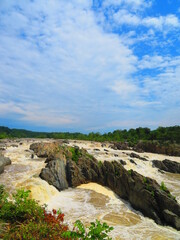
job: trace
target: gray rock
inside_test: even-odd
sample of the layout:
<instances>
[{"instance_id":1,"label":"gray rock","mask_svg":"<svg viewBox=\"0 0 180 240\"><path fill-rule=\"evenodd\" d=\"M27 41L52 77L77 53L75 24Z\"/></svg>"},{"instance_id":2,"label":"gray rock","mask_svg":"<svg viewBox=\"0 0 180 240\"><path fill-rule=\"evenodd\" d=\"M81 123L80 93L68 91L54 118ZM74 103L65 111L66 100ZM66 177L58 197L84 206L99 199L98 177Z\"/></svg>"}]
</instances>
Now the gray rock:
<instances>
[{"instance_id":1,"label":"gray rock","mask_svg":"<svg viewBox=\"0 0 180 240\"><path fill-rule=\"evenodd\" d=\"M2 155L0 155L0 174L4 172L4 167L11 164L11 160L9 158L5 157Z\"/></svg>"},{"instance_id":2,"label":"gray rock","mask_svg":"<svg viewBox=\"0 0 180 240\"><path fill-rule=\"evenodd\" d=\"M166 209L163 211L163 215L167 223L169 223L171 226L172 221L173 223L173 225L177 228L175 229L180 230L180 217L179 217L174 213L173 213L170 211Z\"/></svg>"},{"instance_id":3,"label":"gray rock","mask_svg":"<svg viewBox=\"0 0 180 240\"><path fill-rule=\"evenodd\" d=\"M88 154L86 150L80 148L78 151L77 159L73 161L72 155L68 155L68 146L66 152L67 157L65 162L57 158L54 160L50 160L45 169L41 171L40 177L56 187L57 189L62 190L68 187L75 187L83 183L94 182L110 188L113 191L120 197L128 201L134 209L141 211L144 215L152 219L159 224L169 225L179 230L180 206L175 199L171 198L168 190L165 191L161 190L160 185L153 179L146 177L146 178L140 174L132 170L127 171L119 162L115 161L110 162L106 161L100 164L94 157Z\"/></svg>"},{"instance_id":4,"label":"gray rock","mask_svg":"<svg viewBox=\"0 0 180 240\"><path fill-rule=\"evenodd\" d=\"M166 159L162 161L157 160L153 160L152 163L153 163L152 166L155 167L156 167L161 170L172 173L180 173L180 163Z\"/></svg>"},{"instance_id":5,"label":"gray rock","mask_svg":"<svg viewBox=\"0 0 180 240\"><path fill-rule=\"evenodd\" d=\"M60 191L65 189L68 188L68 183L66 179L66 171L64 161L60 160L52 160L47 164L46 168L42 169L40 176L41 178L45 180L51 185L55 186Z\"/></svg>"}]
</instances>

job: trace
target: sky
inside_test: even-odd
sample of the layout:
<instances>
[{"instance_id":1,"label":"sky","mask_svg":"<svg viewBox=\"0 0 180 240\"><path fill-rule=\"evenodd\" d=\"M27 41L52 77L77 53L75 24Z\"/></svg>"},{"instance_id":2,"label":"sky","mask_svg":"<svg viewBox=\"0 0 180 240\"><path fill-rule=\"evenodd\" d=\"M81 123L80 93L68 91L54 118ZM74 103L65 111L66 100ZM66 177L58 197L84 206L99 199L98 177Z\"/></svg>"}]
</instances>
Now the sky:
<instances>
[{"instance_id":1,"label":"sky","mask_svg":"<svg viewBox=\"0 0 180 240\"><path fill-rule=\"evenodd\" d=\"M148 127L152 129L162 126L180 125L180 0L64 0L0 0L0 125L16 128L23 128L31 130L48 131L93 132L105 132L117 129L125 129L140 127Z\"/></svg>"}]
</instances>

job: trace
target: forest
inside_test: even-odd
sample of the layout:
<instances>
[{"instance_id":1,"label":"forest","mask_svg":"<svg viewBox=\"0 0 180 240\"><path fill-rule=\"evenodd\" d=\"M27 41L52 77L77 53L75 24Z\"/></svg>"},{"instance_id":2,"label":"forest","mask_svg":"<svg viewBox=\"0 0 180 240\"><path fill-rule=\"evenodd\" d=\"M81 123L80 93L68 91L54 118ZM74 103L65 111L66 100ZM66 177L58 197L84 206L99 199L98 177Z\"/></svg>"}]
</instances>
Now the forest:
<instances>
[{"instance_id":1,"label":"forest","mask_svg":"<svg viewBox=\"0 0 180 240\"><path fill-rule=\"evenodd\" d=\"M163 127L159 127L154 130L147 128L138 127L140 128L125 130L115 130L115 131L102 134L98 132L94 133L95 132L88 133L90 134L85 134L77 132L73 133L67 132L40 132L30 131L22 129L11 129L7 127L0 126L0 139L11 138L46 138L63 139L86 140L104 142L102 141L123 142L127 142L133 145L138 143L140 141L158 141L159 143L163 143L180 144L180 126Z\"/></svg>"}]
</instances>

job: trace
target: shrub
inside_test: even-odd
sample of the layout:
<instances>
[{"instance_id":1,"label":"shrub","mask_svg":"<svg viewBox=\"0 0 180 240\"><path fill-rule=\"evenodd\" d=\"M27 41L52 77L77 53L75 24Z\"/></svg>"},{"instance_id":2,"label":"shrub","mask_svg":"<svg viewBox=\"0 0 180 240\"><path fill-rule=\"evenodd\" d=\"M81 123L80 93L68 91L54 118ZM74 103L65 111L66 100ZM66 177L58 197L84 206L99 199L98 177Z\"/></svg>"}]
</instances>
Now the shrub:
<instances>
[{"instance_id":1,"label":"shrub","mask_svg":"<svg viewBox=\"0 0 180 240\"><path fill-rule=\"evenodd\" d=\"M76 163L77 163L80 156L80 152L78 147L70 147L70 151L72 154L72 160Z\"/></svg>"},{"instance_id":2,"label":"shrub","mask_svg":"<svg viewBox=\"0 0 180 240\"><path fill-rule=\"evenodd\" d=\"M8 201L7 198L7 194L3 193L3 197L1 201L2 207L1 205L0 214L0 219L2 219L6 221L10 221L12 222L17 221L21 221L21 222L27 219L32 219L30 218L37 219L42 218L43 214L43 208L40 206L38 204L35 200L29 198L29 195L30 191L20 190L18 190L16 194L13 194L13 198L12 201Z\"/></svg>"},{"instance_id":3,"label":"shrub","mask_svg":"<svg viewBox=\"0 0 180 240\"><path fill-rule=\"evenodd\" d=\"M97 219L95 223L93 221L90 226L87 230L86 230L83 224L78 220L76 222L73 231L69 230L67 225L64 224L64 215L61 211L57 211L53 209L52 212L47 212L46 206L40 206L37 201L29 198L30 191L18 190L16 194L14 194L12 201L8 200L8 195L4 192L4 187L0 185L0 238L7 240L47 240L54 239L52 240L71 239L97 239L101 240L106 239L110 239L107 234L114 228L108 226L106 223L101 224ZM5 223L6 220L10 223Z\"/></svg>"},{"instance_id":4,"label":"shrub","mask_svg":"<svg viewBox=\"0 0 180 240\"><path fill-rule=\"evenodd\" d=\"M91 239L106 240L104 239L109 240L113 238L109 238L107 234L108 233L113 230L113 227L109 227L106 223L101 224L100 221L96 220L96 222L91 222L91 224L88 228L87 231L81 221L77 220L75 224L74 225L74 231L68 231L63 234L63 236L69 239L79 239L86 240Z\"/></svg>"}]
</instances>

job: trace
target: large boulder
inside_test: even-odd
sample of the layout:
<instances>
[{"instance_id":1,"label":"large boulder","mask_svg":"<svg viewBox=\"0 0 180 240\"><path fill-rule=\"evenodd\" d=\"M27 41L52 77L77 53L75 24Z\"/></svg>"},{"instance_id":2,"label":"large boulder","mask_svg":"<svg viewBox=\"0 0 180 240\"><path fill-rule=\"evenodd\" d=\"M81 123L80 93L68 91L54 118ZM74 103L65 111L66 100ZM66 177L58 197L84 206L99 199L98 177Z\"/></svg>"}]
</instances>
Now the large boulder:
<instances>
[{"instance_id":1,"label":"large boulder","mask_svg":"<svg viewBox=\"0 0 180 240\"><path fill-rule=\"evenodd\" d=\"M57 159L55 159L51 161L46 165L46 168L43 168L40 174L40 177L45 180L51 185L55 186L60 191L65 189L68 188L68 183L66 177L66 170L65 166L64 161Z\"/></svg>"},{"instance_id":2,"label":"large boulder","mask_svg":"<svg viewBox=\"0 0 180 240\"><path fill-rule=\"evenodd\" d=\"M166 159L162 161L157 160L153 160L152 162L154 167L156 167L160 169L161 170L172 173L180 173L180 163Z\"/></svg>"},{"instance_id":3,"label":"large boulder","mask_svg":"<svg viewBox=\"0 0 180 240\"><path fill-rule=\"evenodd\" d=\"M11 160L9 158L5 157L2 155L0 155L0 174L4 172L4 167L11 164Z\"/></svg>"}]
</instances>

